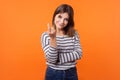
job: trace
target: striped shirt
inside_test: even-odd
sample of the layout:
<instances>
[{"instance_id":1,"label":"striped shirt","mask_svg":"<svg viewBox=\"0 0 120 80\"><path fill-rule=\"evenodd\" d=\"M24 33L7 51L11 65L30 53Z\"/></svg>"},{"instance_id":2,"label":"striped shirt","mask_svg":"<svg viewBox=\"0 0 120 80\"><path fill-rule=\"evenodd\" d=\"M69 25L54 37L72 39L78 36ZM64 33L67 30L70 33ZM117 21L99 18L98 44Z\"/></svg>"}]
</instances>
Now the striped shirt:
<instances>
[{"instance_id":1,"label":"striped shirt","mask_svg":"<svg viewBox=\"0 0 120 80\"><path fill-rule=\"evenodd\" d=\"M47 32L44 32L41 37L41 41L43 50L45 54L46 62L46 64L50 67L54 69L60 70L64 70L68 69L72 67L75 67L76 65L76 60L81 59L82 54L82 50L81 49L79 37L77 31L73 37L68 37L67 35L65 36L56 36L56 40L57 46L56 48L49 45L50 43L50 38Z\"/></svg>"}]
</instances>

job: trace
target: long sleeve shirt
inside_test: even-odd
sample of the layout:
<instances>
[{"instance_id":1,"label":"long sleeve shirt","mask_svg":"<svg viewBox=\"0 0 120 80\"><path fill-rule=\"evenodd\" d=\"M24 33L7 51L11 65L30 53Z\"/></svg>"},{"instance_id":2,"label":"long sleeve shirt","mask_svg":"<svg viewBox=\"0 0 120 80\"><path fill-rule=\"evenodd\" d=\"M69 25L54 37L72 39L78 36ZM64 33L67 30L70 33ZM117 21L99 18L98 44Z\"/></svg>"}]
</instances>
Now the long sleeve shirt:
<instances>
[{"instance_id":1,"label":"long sleeve shirt","mask_svg":"<svg viewBox=\"0 0 120 80\"><path fill-rule=\"evenodd\" d=\"M78 34L77 31L73 37L68 37L67 35L65 36L56 36L56 39L57 47L54 47L50 46L50 38L47 32L44 32L41 37L41 41L43 50L45 54L46 62L48 66L54 69L60 70L64 70L68 69L72 67L75 67L77 62L76 61L76 60L81 59L82 53L82 51L80 43L80 39Z\"/></svg>"}]
</instances>

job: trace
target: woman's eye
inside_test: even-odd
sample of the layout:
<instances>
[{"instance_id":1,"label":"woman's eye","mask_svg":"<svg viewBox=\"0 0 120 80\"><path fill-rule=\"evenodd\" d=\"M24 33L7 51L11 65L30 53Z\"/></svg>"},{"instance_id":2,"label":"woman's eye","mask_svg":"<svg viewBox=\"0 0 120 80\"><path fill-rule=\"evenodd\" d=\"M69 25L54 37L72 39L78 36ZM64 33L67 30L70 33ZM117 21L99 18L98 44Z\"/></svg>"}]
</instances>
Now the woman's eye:
<instances>
[{"instance_id":1,"label":"woman's eye","mask_svg":"<svg viewBox=\"0 0 120 80\"><path fill-rule=\"evenodd\" d=\"M67 17L65 20L68 21Z\"/></svg>"},{"instance_id":2,"label":"woman's eye","mask_svg":"<svg viewBox=\"0 0 120 80\"><path fill-rule=\"evenodd\" d=\"M62 18L61 14L60 16L59 14L58 18Z\"/></svg>"}]
</instances>

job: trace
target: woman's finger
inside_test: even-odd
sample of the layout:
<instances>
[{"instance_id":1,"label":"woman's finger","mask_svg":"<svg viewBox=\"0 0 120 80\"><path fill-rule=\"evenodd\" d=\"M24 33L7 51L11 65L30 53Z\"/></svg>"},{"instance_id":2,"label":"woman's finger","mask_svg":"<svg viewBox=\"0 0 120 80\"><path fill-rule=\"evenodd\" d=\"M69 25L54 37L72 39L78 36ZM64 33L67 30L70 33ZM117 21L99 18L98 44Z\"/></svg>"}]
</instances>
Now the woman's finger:
<instances>
[{"instance_id":1,"label":"woman's finger","mask_svg":"<svg viewBox=\"0 0 120 80\"><path fill-rule=\"evenodd\" d=\"M49 23L47 24L48 28L48 32L51 32L50 24Z\"/></svg>"}]
</instances>

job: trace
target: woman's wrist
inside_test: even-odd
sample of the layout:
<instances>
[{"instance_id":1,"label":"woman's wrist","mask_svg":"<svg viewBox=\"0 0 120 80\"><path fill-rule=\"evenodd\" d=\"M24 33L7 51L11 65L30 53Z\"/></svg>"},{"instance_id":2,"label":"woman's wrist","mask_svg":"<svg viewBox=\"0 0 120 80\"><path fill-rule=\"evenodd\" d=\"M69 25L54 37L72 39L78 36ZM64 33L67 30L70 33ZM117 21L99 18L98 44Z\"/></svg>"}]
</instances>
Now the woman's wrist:
<instances>
[{"instance_id":1,"label":"woman's wrist","mask_svg":"<svg viewBox=\"0 0 120 80\"><path fill-rule=\"evenodd\" d=\"M50 38L50 46L57 48L55 47L57 47L56 42L56 38Z\"/></svg>"}]
</instances>

